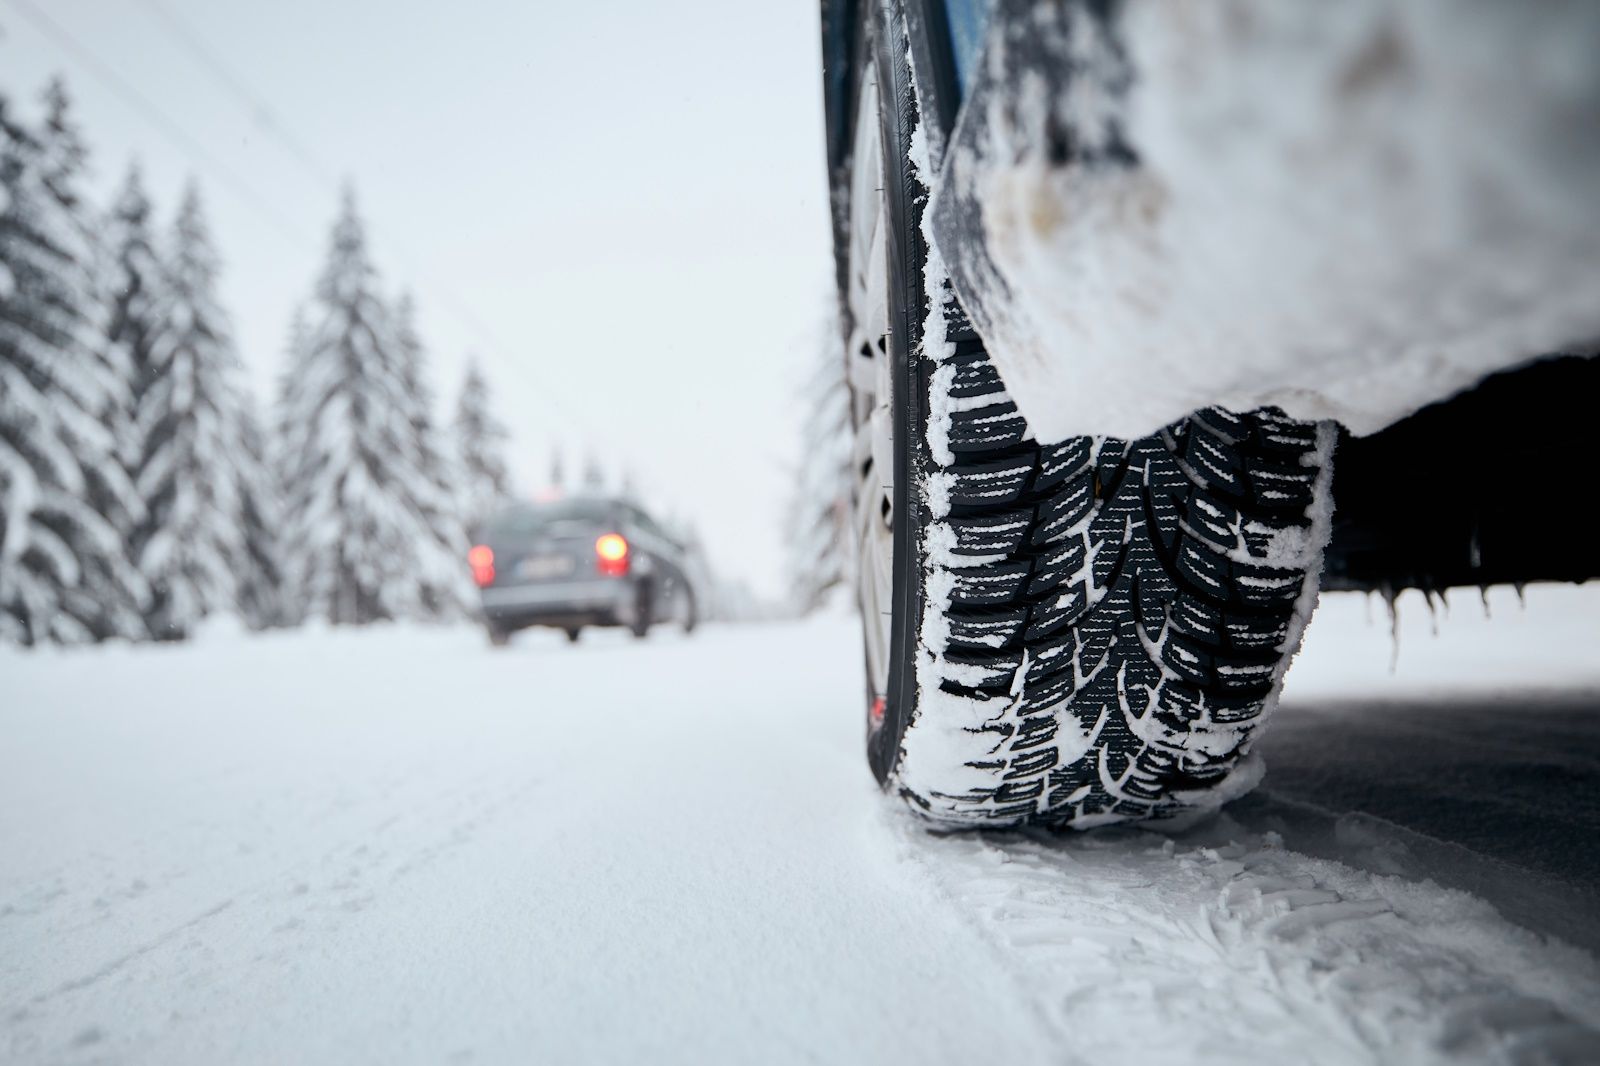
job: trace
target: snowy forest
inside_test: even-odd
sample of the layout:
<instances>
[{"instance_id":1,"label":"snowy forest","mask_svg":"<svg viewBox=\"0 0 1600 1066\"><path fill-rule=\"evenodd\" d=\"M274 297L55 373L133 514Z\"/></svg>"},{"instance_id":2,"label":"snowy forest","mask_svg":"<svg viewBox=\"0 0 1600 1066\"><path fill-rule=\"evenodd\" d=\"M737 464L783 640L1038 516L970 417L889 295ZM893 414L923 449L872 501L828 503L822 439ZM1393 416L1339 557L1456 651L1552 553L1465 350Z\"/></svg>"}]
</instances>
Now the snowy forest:
<instances>
[{"instance_id":1,"label":"snowy forest","mask_svg":"<svg viewBox=\"0 0 1600 1066\"><path fill-rule=\"evenodd\" d=\"M826 322L799 394L803 407L799 455L785 517L786 545L790 600L795 610L806 614L823 606L838 590L851 588L853 582L852 505L855 473L849 387L845 376L846 356L836 320Z\"/></svg>"},{"instance_id":2,"label":"snowy forest","mask_svg":"<svg viewBox=\"0 0 1600 1066\"><path fill-rule=\"evenodd\" d=\"M0 94L0 641L24 644L183 639L208 615L235 614L254 630L318 620L343 625L402 619L446 619L469 614L476 600L465 563L468 529L509 492L504 429L490 410L490 386L476 366L468 369L451 422L437 419L411 297L386 293L370 256L354 193L347 189L328 243L325 263L286 334L285 366L270 405L253 399L217 290L220 265L198 184L189 183L172 218L159 218L135 165L111 204L92 204L81 191L89 155L64 84L57 79L32 108Z\"/></svg>"}]
</instances>

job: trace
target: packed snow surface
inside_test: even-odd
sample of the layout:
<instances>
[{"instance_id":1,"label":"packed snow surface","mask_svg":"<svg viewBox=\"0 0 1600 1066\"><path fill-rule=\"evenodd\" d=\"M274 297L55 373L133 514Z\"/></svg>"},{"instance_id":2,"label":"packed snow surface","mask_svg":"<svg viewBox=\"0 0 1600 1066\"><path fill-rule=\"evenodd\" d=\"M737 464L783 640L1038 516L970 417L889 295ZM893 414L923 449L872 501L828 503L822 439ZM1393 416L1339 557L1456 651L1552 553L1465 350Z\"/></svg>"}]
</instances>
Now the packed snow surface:
<instances>
[{"instance_id":1,"label":"packed snow surface","mask_svg":"<svg viewBox=\"0 0 1600 1066\"><path fill-rule=\"evenodd\" d=\"M1359 597L1326 597L1264 744L1265 783L1219 815L1181 833L931 834L875 789L863 764L859 633L850 617L631 638L591 632L578 647L536 632L497 652L473 630L382 627L250 637L213 628L186 646L0 652L0 1060L10 1063L553 1062L1593 1062L1600 1045L1600 863L1592 847L1600 821L1600 590L1531 588L1525 610L1511 594L1458 598L1444 617L1402 599L1395 670L1386 610Z\"/></svg>"}]
</instances>

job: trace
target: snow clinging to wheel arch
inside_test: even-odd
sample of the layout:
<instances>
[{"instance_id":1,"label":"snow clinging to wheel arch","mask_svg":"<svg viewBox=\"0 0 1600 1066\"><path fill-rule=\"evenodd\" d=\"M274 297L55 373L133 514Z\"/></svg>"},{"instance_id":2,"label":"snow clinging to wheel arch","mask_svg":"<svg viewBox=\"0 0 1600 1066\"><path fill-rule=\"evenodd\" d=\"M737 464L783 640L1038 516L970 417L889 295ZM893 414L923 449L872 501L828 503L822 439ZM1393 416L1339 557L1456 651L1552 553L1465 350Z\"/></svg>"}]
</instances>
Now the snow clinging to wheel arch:
<instances>
[{"instance_id":1,"label":"snow clinging to wheel arch","mask_svg":"<svg viewBox=\"0 0 1600 1066\"><path fill-rule=\"evenodd\" d=\"M1600 150L1600 7L1582 0L1523 6L1478 0L1363 0L1314 6L1250 0L1216 4L1131 0L1109 21L1088 15L1089 5L1000 1L980 73L952 142L930 213L954 283L1020 410L1043 441L1096 432L1136 438L1208 405L1239 411L1274 405L1301 419L1336 419L1366 434L1512 365L1559 351L1591 351L1600 333ZM1118 130L1122 152L1105 139Z\"/></svg>"}]
</instances>

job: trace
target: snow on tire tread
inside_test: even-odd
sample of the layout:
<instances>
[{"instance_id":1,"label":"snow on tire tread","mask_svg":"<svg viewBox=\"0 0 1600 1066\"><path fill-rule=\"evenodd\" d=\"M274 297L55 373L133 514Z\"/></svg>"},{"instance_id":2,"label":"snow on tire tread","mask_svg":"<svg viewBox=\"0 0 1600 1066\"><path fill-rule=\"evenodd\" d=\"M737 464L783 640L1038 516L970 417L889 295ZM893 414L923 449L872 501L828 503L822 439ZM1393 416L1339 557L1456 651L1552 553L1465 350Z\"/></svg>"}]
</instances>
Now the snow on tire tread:
<instances>
[{"instance_id":1,"label":"snow on tire tread","mask_svg":"<svg viewBox=\"0 0 1600 1066\"><path fill-rule=\"evenodd\" d=\"M929 258L926 284L941 297L927 321L922 356L930 362L925 468L929 485L924 543L924 614L918 650L918 710L904 739L897 786L915 808L940 821L1088 826L1215 806L1248 787L1258 768L1230 781L1270 709L1310 612L1330 519L1329 478L1334 429L1263 411L1243 415L1208 409L1142 440L1083 436L1045 447L1035 443L946 285L936 253Z\"/></svg>"}]
</instances>

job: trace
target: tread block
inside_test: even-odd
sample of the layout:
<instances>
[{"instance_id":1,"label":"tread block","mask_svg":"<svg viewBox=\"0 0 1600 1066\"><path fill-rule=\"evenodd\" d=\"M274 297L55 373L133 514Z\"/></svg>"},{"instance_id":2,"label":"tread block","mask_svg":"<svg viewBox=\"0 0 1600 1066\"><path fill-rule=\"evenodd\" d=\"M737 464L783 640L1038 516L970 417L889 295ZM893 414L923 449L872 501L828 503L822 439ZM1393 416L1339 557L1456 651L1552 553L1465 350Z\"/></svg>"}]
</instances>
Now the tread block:
<instances>
[{"instance_id":1,"label":"tread block","mask_svg":"<svg viewBox=\"0 0 1600 1066\"><path fill-rule=\"evenodd\" d=\"M999 685L1009 685L1021 663L1021 651L1017 650L991 655L971 652L957 649L947 654L944 659L961 676L950 679L967 688L989 689Z\"/></svg>"},{"instance_id":2,"label":"tread block","mask_svg":"<svg viewBox=\"0 0 1600 1066\"><path fill-rule=\"evenodd\" d=\"M982 611L965 608L952 608L949 613L949 637L952 645L976 647L1001 648L1013 644L1028 618L1026 607L1010 606L995 610Z\"/></svg>"},{"instance_id":3,"label":"tread block","mask_svg":"<svg viewBox=\"0 0 1600 1066\"><path fill-rule=\"evenodd\" d=\"M1094 464L1094 438L1080 437L1042 448L1040 458L1040 473L1038 484L1040 489L1049 490L1069 479L1091 471Z\"/></svg>"},{"instance_id":4,"label":"tread block","mask_svg":"<svg viewBox=\"0 0 1600 1066\"><path fill-rule=\"evenodd\" d=\"M1034 470L1035 460L1030 456L1021 456L986 463L976 462L959 463L948 471L950 503L954 506L977 508L1011 507L1019 500Z\"/></svg>"},{"instance_id":5,"label":"tread block","mask_svg":"<svg viewBox=\"0 0 1600 1066\"><path fill-rule=\"evenodd\" d=\"M1069 480L1061 483L1057 491L1039 505L1037 521L1032 532L1031 541L1035 546L1043 546L1068 535L1091 514L1095 503L1095 483L1092 471L1085 469Z\"/></svg>"},{"instance_id":6,"label":"tread block","mask_svg":"<svg viewBox=\"0 0 1600 1066\"><path fill-rule=\"evenodd\" d=\"M998 373L981 349L964 355L959 354L950 359L947 365L956 367L950 394L954 399L965 400L986 396L1006 397L1006 392Z\"/></svg>"},{"instance_id":7,"label":"tread block","mask_svg":"<svg viewBox=\"0 0 1600 1066\"><path fill-rule=\"evenodd\" d=\"M973 409L952 412L948 445L953 452L964 453L1009 449L1022 443L1028 436L1027 423L1008 399L1000 402Z\"/></svg>"},{"instance_id":8,"label":"tread block","mask_svg":"<svg viewBox=\"0 0 1600 1066\"><path fill-rule=\"evenodd\" d=\"M1008 604L1015 601L1028 575L1030 565L1026 562L1005 562L972 567L956 567L949 570L956 582L951 594L952 604Z\"/></svg>"},{"instance_id":9,"label":"tread block","mask_svg":"<svg viewBox=\"0 0 1600 1066\"><path fill-rule=\"evenodd\" d=\"M955 534L956 544L954 551L959 555L982 556L1007 555L1015 553L1034 526L1034 514L1028 510L953 517L946 522Z\"/></svg>"}]
</instances>

